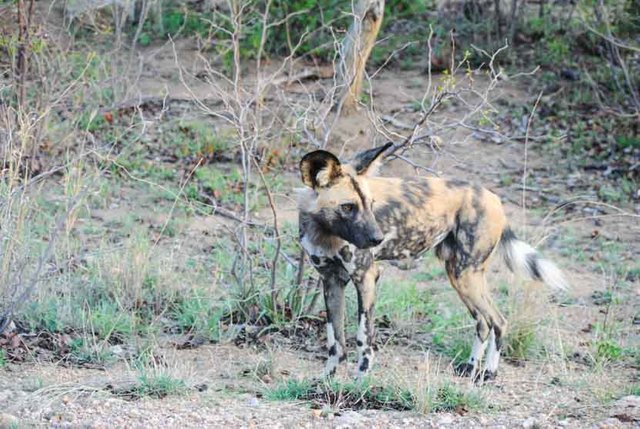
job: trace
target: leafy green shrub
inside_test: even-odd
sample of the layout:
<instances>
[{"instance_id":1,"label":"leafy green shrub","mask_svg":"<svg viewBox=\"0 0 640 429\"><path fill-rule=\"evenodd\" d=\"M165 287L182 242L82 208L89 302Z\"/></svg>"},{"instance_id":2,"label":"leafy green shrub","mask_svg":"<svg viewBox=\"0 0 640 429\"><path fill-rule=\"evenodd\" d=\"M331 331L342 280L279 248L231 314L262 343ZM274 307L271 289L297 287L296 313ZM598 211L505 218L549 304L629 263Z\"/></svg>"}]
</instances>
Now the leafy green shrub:
<instances>
[{"instance_id":1,"label":"leafy green shrub","mask_svg":"<svg viewBox=\"0 0 640 429\"><path fill-rule=\"evenodd\" d=\"M58 313L58 302L48 299L46 300L39 300L29 303L22 312L29 325L30 329L34 330L41 329L51 332L57 332L61 331L64 325L64 322L60 320Z\"/></svg>"},{"instance_id":2,"label":"leafy green shrub","mask_svg":"<svg viewBox=\"0 0 640 429\"><path fill-rule=\"evenodd\" d=\"M351 11L348 3L335 0L273 0L270 7L264 49L266 55L289 56L294 49L297 56L309 55L324 60L330 60L335 56L334 42L341 40L352 21ZM216 40L215 48L222 58L228 70L231 65L232 55L228 49L230 36L233 31L231 20L226 12L214 13L194 11L182 6L177 1L165 0L165 4L160 22L156 22L157 17L149 17L140 34L138 41L143 47L149 44L155 39L164 39L175 35L190 36L211 37ZM386 2L381 38L392 37L404 33L402 39L407 40L406 31L397 32L396 23L400 21L413 22L430 10L435 10L434 1L391 0ZM241 42L241 55L245 58L255 58L260 48L263 30L263 15L265 11L266 2L258 1L243 9ZM425 35L422 27L413 25L416 30L411 32L413 39L424 39ZM131 34L135 33L135 28L131 28Z\"/></svg>"},{"instance_id":3,"label":"leafy green shrub","mask_svg":"<svg viewBox=\"0 0 640 429\"><path fill-rule=\"evenodd\" d=\"M108 348L101 345L96 345L82 338L74 338L69 345L70 349L70 355L69 357L72 362L76 364L95 363L103 364L113 362L115 357Z\"/></svg>"},{"instance_id":4,"label":"leafy green shrub","mask_svg":"<svg viewBox=\"0 0 640 429\"><path fill-rule=\"evenodd\" d=\"M175 303L170 313L178 328L183 332L189 332L201 335L208 340L215 341L219 339L219 333L220 321L224 312L214 304L216 303L214 299L205 293L197 290Z\"/></svg>"},{"instance_id":5,"label":"leafy green shrub","mask_svg":"<svg viewBox=\"0 0 640 429\"><path fill-rule=\"evenodd\" d=\"M595 356L596 363L602 364L619 360L623 354L623 350L621 346L611 338L601 339L595 342Z\"/></svg>"},{"instance_id":6,"label":"leafy green shrub","mask_svg":"<svg viewBox=\"0 0 640 429\"><path fill-rule=\"evenodd\" d=\"M551 38L546 41L546 51L548 56L544 58L545 62L560 64L564 62L568 58L571 46L568 41L563 38Z\"/></svg>"},{"instance_id":7,"label":"leafy green shrub","mask_svg":"<svg viewBox=\"0 0 640 429\"><path fill-rule=\"evenodd\" d=\"M139 35L137 42L143 46L148 46L154 39L166 39L170 37L174 38L179 35L188 36L199 35L204 37L210 32L210 25L206 20L212 18L201 13L180 5L180 2L164 0L163 15L158 17L152 15L145 21ZM136 32L135 25L131 30L131 35Z\"/></svg>"},{"instance_id":8,"label":"leafy green shrub","mask_svg":"<svg viewBox=\"0 0 640 429\"><path fill-rule=\"evenodd\" d=\"M97 306L91 309L89 315L89 321L91 329L95 335L102 339L108 339L114 336L123 337L128 337L135 333L136 319L131 313L121 311L117 304L109 301L103 301Z\"/></svg>"}]
</instances>

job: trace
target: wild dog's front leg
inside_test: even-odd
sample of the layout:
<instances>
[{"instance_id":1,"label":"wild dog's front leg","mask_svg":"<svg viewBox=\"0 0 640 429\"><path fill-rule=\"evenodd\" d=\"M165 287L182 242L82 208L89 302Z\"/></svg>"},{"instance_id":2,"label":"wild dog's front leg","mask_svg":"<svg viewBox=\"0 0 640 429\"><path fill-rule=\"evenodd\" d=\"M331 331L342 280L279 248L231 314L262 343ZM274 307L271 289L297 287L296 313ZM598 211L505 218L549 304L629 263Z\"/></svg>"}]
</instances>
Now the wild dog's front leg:
<instances>
[{"instance_id":1,"label":"wild dog's front leg","mask_svg":"<svg viewBox=\"0 0 640 429\"><path fill-rule=\"evenodd\" d=\"M372 261L369 266L361 270L357 270L352 277L357 290L358 302L358 327L356 339L357 341L358 365L356 375L358 379L366 374L371 367L373 360L373 346L375 335L374 307L375 301L376 284L379 274L378 266Z\"/></svg>"},{"instance_id":2,"label":"wild dog's front leg","mask_svg":"<svg viewBox=\"0 0 640 429\"><path fill-rule=\"evenodd\" d=\"M332 273L323 277L324 295L327 314L327 321L326 326L327 336L328 358L325 366L324 375L329 376L334 374L339 363L346 358L345 335L344 330L345 296L345 287L348 282L348 277L340 276Z\"/></svg>"}]
</instances>

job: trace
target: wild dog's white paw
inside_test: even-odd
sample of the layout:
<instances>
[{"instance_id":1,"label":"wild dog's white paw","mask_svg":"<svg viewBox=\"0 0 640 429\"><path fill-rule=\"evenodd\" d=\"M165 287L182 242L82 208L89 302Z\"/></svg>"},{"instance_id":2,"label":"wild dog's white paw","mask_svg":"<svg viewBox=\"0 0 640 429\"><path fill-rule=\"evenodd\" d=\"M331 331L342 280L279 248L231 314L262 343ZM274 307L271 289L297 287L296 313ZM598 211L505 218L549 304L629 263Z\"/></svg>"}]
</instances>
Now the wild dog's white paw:
<instances>
[{"instance_id":1,"label":"wild dog's white paw","mask_svg":"<svg viewBox=\"0 0 640 429\"><path fill-rule=\"evenodd\" d=\"M360 380L368 374L373 362L374 354L371 348L367 347L366 351L362 354L358 360L358 364L355 373L355 379Z\"/></svg>"},{"instance_id":2,"label":"wild dog's white paw","mask_svg":"<svg viewBox=\"0 0 640 429\"><path fill-rule=\"evenodd\" d=\"M347 354L343 355L340 345L336 345L336 347L330 349L330 354L326 362L325 367L323 372L325 377L329 377L334 375L341 361L346 360L346 355Z\"/></svg>"},{"instance_id":3,"label":"wild dog's white paw","mask_svg":"<svg viewBox=\"0 0 640 429\"><path fill-rule=\"evenodd\" d=\"M335 333L332 323L327 323L326 326L327 336L328 358L325 365L324 373L325 377L330 376L334 374L338 365L345 357L342 347L336 340Z\"/></svg>"},{"instance_id":4,"label":"wild dog's white paw","mask_svg":"<svg viewBox=\"0 0 640 429\"><path fill-rule=\"evenodd\" d=\"M489 344L487 356L484 369L485 373L489 373L496 374L498 370L499 363L500 357L500 350L497 349L497 347L494 330L492 330L490 334Z\"/></svg>"}]
</instances>

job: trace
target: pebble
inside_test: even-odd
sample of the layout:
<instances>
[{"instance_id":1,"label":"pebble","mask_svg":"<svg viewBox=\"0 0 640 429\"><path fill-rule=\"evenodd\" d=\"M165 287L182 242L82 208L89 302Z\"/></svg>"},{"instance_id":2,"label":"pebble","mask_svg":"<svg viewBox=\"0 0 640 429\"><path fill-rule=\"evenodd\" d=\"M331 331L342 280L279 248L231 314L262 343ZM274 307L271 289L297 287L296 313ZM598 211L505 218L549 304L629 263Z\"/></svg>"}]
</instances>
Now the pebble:
<instances>
[{"instance_id":1,"label":"pebble","mask_svg":"<svg viewBox=\"0 0 640 429\"><path fill-rule=\"evenodd\" d=\"M610 416L618 419L623 422L640 422L640 396L630 395L621 398L614 403L611 411Z\"/></svg>"},{"instance_id":2,"label":"pebble","mask_svg":"<svg viewBox=\"0 0 640 429\"><path fill-rule=\"evenodd\" d=\"M117 357L121 358L125 356L126 352L124 348L120 345L115 345L111 347L110 348L110 352L116 357Z\"/></svg>"},{"instance_id":3,"label":"pebble","mask_svg":"<svg viewBox=\"0 0 640 429\"><path fill-rule=\"evenodd\" d=\"M593 426L594 429L619 429L622 427L621 423L618 419L614 418L609 418L607 419L602 421Z\"/></svg>"},{"instance_id":4,"label":"pebble","mask_svg":"<svg viewBox=\"0 0 640 429\"><path fill-rule=\"evenodd\" d=\"M247 405L251 406L252 407L257 407L261 404L260 403L259 399L255 397L252 397L247 400Z\"/></svg>"},{"instance_id":5,"label":"pebble","mask_svg":"<svg viewBox=\"0 0 640 429\"><path fill-rule=\"evenodd\" d=\"M525 429L531 429L538 426L538 423L536 418L534 417L530 417L528 418L522 422L522 427Z\"/></svg>"},{"instance_id":6,"label":"pebble","mask_svg":"<svg viewBox=\"0 0 640 429\"><path fill-rule=\"evenodd\" d=\"M454 421L454 417L450 414L443 414L438 420L438 425L449 425L453 423Z\"/></svg>"},{"instance_id":7,"label":"pebble","mask_svg":"<svg viewBox=\"0 0 640 429\"><path fill-rule=\"evenodd\" d=\"M362 422L365 418L360 414L354 411L347 411L344 412L334 420L335 427L345 428L345 429Z\"/></svg>"}]
</instances>

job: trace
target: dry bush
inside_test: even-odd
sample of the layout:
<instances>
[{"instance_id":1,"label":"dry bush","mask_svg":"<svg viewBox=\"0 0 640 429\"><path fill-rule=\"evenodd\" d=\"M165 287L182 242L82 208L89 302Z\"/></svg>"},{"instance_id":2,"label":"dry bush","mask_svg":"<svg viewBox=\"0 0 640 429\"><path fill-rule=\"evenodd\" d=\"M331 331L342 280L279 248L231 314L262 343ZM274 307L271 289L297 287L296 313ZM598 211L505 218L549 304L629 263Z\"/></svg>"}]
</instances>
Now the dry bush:
<instances>
[{"instance_id":1,"label":"dry bush","mask_svg":"<svg viewBox=\"0 0 640 429\"><path fill-rule=\"evenodd\" d=\"M271 1L261 9L247 2L230 2L230 10L217 10L208 33L211 40L225 41L219 58L230 58L231 62L221 62L213 58L203 48L198 59L199 65L196 70L183 64L179 51L174 48L174 59L183 85L190 93L196 106L213 119L220 129L233 134L234 147L240 155L243 194L241 210L232 216L237 222L232 234L235 247L231 271L234 281L235 299L240 305L239 314L250 315L252 306L262 307L269 321L290 317L294 303L286 301L293 297L314 303L316 292L300 286L293 276L285 274L298 266L293 260L298 252L286 249L284 244L296 235L283 235L283 227L278 217L278 199L283 197L272 192L268 163L272 153L286 153L298 156L305 150L328 147L333 138L333 131L340 120L340 110L332 110L343 93L344 82L339 72L339 56L334 56L335 61L320 69L308 68L295 54L306 38L291 42L290 56L280 59L268 58L265 49L270 33L283 27L288 18L275 20L272 16ZM404 160L417 170L432 174L443 150L443 137L461 127L481 133L497 133L491 129L477 126L476 120L491 109L491 93L498 84L502 72L493 67L497 53L480 52L487 64L476 70L470 68L467 58L457 62L454 47L450 64L455 64L444 79L433 80L429 66L427 88L422 98L415 124L407 124L378 112L373 91L377 70L372 74L365 73L368 101L357 102L376 131L372 145L389 140L397 142L391 157ZM256 225L252 219L252 188L264 189L272 215L272 225ZM256 19L261 29L253 58L244 61L241 41L250 33L254 36ZM453 100L458 100L464 107L456 120L435 119L434 113ZM304 79L317 77L328 68L333 78L327 86L310 83ZM423 165L412 160L411 149L422 149L432 161L430 165ZM214 196L204 194L203 198L223 214L229 214ZM474 85L474 76L484 74L488 77L487 85ZM206 98L198 94L202 79L208 83ZM409 136L398 133L397 128L409 129ZM297 87L296 95L288 91L291 84ZM264 243L268 247L252 246L251 242ZM335 46L340 47L343 41L336 37ZM202 46L209 46L213 42L201 41Z\"/></svg>"},{"instance_id":2,"label":"dry bush","mask_svg":"<svg viewBox=\"0 0 640 429\"><path fill-rule=\"evenodd\" d=\"M0 105L1 179L0 259L2 263L0 299L0 332L4 329L18 309L34 298L34 294L60 283L78 261L79 246L75 234L78 220L87 202L98 190L98 183L104 173L105 167L101 160L114 150L114 142L97 141L93 132L105 120L99 110L99 106L110 101L114 95L111 64L94 52L82 52L77 50L61 28L50 27L41 11L25 1L2 7L16 18L17 28L2 39L3 49L0 60L12 70L0 83L3 101Z\"/></svg>"}]
</instances>

